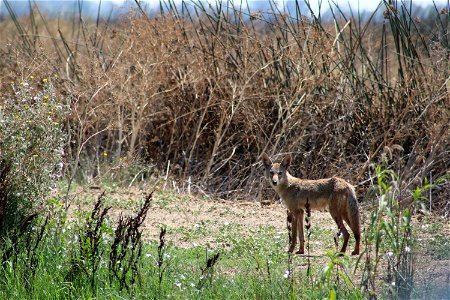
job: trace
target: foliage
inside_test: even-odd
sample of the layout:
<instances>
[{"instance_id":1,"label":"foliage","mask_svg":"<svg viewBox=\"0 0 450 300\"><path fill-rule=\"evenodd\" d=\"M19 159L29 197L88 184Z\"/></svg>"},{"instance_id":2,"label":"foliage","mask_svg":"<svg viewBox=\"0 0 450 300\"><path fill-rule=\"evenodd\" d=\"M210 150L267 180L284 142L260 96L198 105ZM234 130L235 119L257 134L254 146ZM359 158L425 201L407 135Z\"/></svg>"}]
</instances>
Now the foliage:
<instances>
[{"instance_id":1,"label":"foliage","mask_svg":"<svg viewBox=\"0 0 450 300\"><path fill-rule=\"evenodd\" d=\"M114 240L111 246L109 265L109 269L111 273L111 280L115 279L119 281L120 289L126 288L128 289L136 283L137 279L140 279L139 270L139 264L142 251L142 239L141 241L142 232L140 228L145 219L148 210L150 206L150 202L152 197L152 192L147 198L138 213L134 218L129 217L125 219L121 216L116 227L114 235Z\"/></svg>"},{"instance_id":2,"label":"foliage","mask_svg":"<svg viewBox=\"0 0 450 300\"><path fill-rule=\"evenodd\" d=\"M67 108L56 94L53 85L45 77L40 83L24 81L17 84L11 83L13 94L0 100L2 104L0 108L0 174L1 179L0 190L1 197L0 210L0 220L2 228L10 228L22 221L24 217L35 212L41 208L45 198L54 186L56 180L62 176L63 166L62 159L64 154L65 136L62 123L67 113Z\"/></svg>"},{"instance_id":3,"label":"foliage","mask_svg":"<svg viewBox=\"0 0 450 300\"><path fill-rule=\"evenodd\" d=\"M411 224L411 215L410 208L401 208L399 200L401 197L401 181L396 173L389 169L385 169L380 165L375 168L376 174L374 188L378 201L376 209L370 213L370 221L366 229L365 234L366 249L363 254L365 262L364 265L364 274L362 282L366 296L373 297L377 282L376 278L379 271L380 263L382 259L387 259L387 269L383 276L385 289L387 296L392 297L398 297L402 299L410 298L413 289L414 261L414 255L415 239L413 235Z\"/></svg>"}]
</instances>

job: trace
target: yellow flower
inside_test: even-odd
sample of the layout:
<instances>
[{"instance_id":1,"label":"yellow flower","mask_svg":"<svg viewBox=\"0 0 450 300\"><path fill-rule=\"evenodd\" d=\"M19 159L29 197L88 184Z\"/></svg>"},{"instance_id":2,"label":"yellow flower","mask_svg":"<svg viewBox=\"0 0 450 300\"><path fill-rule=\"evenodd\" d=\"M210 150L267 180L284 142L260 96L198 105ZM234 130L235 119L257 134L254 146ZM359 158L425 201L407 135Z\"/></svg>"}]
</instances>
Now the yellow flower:
<instances>
[{"instance_id":1,"label":"yellow flower","mask_svg":"<svg viewBox=\"0 0 450 300\"><path fill-rule=\"evenodd\" d=\"M107 156L107 152L105 150L103 153L104 158L105 157Z\"/></svg>"},{"instance_id":2,"label":"yellow flower","mask_svg":"<svg viewBox=\"0 0 450 300\"><path fill-rule=\"evenodd\" d=\"M49 79L45 78L41 81L44 83L46 83L48 80Z\"/></svg>"},{"instance_id":3,"label":"yellow flower","mask_svg":"<svg viewBox=\"0 0 450 300\"><path fill-rule=\"evenodd\" d=\"M50 97L48 95L43 95L45 96L42 98L47 99Z\"/></svg>"}]
</instances>

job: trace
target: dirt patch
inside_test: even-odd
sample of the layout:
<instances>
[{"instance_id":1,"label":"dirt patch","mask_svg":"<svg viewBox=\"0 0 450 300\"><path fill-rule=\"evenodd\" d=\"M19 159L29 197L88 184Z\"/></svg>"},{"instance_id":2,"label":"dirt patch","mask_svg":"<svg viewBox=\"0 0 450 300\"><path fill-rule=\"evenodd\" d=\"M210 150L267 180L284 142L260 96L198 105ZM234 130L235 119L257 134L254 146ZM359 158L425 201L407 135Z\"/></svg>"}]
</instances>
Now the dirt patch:
<instances>
[{"instance_id":1,"label":"dirt patch","mask_svg":"<svg viewBox=\"0 0 450 300\"><path fill-rule=\"evenodd\" d=\"M243 235L246 230L256 230L261 226L273 226L277 232L286 233L286 208L279 202L266 202L262 204L258 202L232 201L208 199L187 195L181 195L171 192L159 192L153 194L152 204L145 221L144 228L146 238L157 240L159 235L159 228L164 225L173 228L183 227L188 228L208 224L213 234L215 229L222 225L235 224L241 226ZM105 205L112 206L110 215L116 218L120 215L133 215L143 200L148 195L148 191L134 188L111 191L105 193ZM72 202L71 211L81 210L86 211L92 208L96 200L103 192L98 189L80 188L71 194ZM313 211L311 217L312 231L323 230L337 233L336 225L327 211ZM431 220L425 221L421 218L413 217L412 223L415 228L424 228L435 221ZM425 245L431 237L427 234L426 230L416 230L420 244ZM362 231L367 225L369 216L368 209L362 206L361 213ZM444 225L439 232L450 236L450 223L436 220ZM310 240L314 243L314 235ZM350 243L354 242L351 236Z\"/></svg>"},{"instance_id":2,"label":"dirt patch","mask_svg":"<svg viewBox=\"0 0 450 300\"><path fill-rule=\"evenodd\" d=\"M192 196L184 196L161 193L155 193L152 204L143 226L144 230L144 237L149 240L158 240L161 225L174 229L182 227L187 229L206 225L209 235L214 236L221 227L231 224L240 226L242 235L258 230L262 226L274 226L276 233L287 234L286 209L280 202L269 202L265 203L206 199ZM139 200L145 199L146 193L135 189L107 192L104 205L111 205L110 215L116 219L121 215L132 215L139 205ZM314 240L314 230L326 230L337 232L337 228L328 212L324 211L312 211L311 221L313 234L311 238L315 255L324 255L326 249L321 249L334 243L331 237L329 241ZM90 210L102 191L95 189L79 188L71 197L75 200L71 210ZM199 245L212 242L208 236L204 236L186 241L176 231L166 238L178 247L190 247L194 242ZM348 247L354 247L351 243Z\"/></svg>"}]
</instances>

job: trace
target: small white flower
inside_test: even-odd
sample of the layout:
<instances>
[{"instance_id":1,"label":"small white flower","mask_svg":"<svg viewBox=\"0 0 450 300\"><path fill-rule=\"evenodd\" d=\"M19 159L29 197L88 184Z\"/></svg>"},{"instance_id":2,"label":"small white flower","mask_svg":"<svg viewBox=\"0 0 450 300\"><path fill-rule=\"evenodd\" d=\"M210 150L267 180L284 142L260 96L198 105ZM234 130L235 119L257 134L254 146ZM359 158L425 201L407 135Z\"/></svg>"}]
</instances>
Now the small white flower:
<instances>
[{"instance_id":1,"label":"small white flower","mask_svg":"<svg viewBox=\"0 0 450 300\"><path fill-rule=\"evenodd\" d=\"M194 247L197 247L198 245L195 241L193 244Z\"/></svg>"},{"instance_id":2,"label":"small white flower","mask_svg":"<svg viewBox=\"0 0 450 300\"><path fill-rule=\"evenodd\" d=\"M152 254L150 253L148 253L147 252L146 257L152 257Z\"/></svg>"},{"instance_id":3,"label":"small white flower","mask_svg":"<svg viewBox=\"0 0 450 300\"><path fill-rule=\"evenodd\" d=\"M164 258L165 258L169 259L171 256L169 254L165 253L164 254Z\"/></svg>"},{"instance_id":4,"label":"small white flower","mask_svg":"<svg viewBox=\"0 0 450 300\"><path fill-rule=\"evenodd\" d=\"M287 279L288 278L290 274L289 270L286 270L283 275L283 277Z\"/></svg>"},{"instance_id":5,"label":"small white flower","mask_svg":"<svg viewBox=\"0 0 450 300\"><path fill-rule=\"evenodd\" d=\"M406 246L405 248L405 252L409 253L411 250L409 246Z\"/></svg>"},{"instance_id":6,"label":"small white flower","mask_svg":"<svg viewBox=\"0 0 450 300\"><path fill-rule=\"evenodd\" d=\"M391 285L394 286L396 285L395 282L392 282Z\"/></svg>"},{"instance_id":7,"label":"small white flower","mask_svg":"<svg viewBox=\"0 0 450 300\"><path fill-rule=\"evenodd\" d=\"M392 257L393 256L393 252L390 251L385 254L389 257Z\"/></svg>"},{"instance_id":8,"label":"small white flower","mask_svg":"<svg viewBox=\"0 0 450 300\"><path fill-rule=\"evenodd\" d=\"M175 282L175 286L180 287L181 287L181 282L177 282L179 281Z\"/></svg>"},{"instance_id":9,"label":"small white flower","mask_svg":"<svg viewBox=\"0 0 450 300\"><path fill-rule=\"evenodd\" d=\"M225 221L224 224L226 226L228 226L230 223L227 221Z\"/></svg>"}]
</instances>

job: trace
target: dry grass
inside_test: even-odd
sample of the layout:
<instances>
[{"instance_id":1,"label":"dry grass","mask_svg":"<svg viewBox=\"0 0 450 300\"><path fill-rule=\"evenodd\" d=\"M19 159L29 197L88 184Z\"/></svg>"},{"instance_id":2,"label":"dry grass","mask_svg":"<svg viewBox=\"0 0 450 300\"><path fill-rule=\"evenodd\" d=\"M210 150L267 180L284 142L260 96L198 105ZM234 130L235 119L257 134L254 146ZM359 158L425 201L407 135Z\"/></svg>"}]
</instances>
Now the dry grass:
<instances>
[{"instance_id":1,"label":"dry grass","mask_svg":"<svg viewBox=\"0 0 450 300\"><path fill-rule=\"evenodd\" d=\"M1 32L1 36L11 41L0 48L2 89L11 81L50 77L62 96L70 102L72 112L66 123L71 138L67 156L72 177L79 173L86 178L109 176L116 170L104 166L127 167L139 158L155 166L154 171L164 175L167 169L183 187L190 181L194 188L223 197L260 198L265 186L260 179L258 157L264 150L270 154L292 152L294 158L293 173L301 177L316 178L338 175L358 185L361 194L369 185L372 164L383 163L400 173L405 189L415 188L426 178L436 179L447 174L450 164L448 83L449 63L446 17L438 10L427 21L443 25L430 29L407 15L408 10L399 3L397 11L386 6L386 19L378 24L368 20L360 25L350 16L344 16L336 9L335 24L317 23L303 16L292 18L275 11L271 16L254 14L249 19L245 12L216 7L208 15L202 6L181 15L175 10L150 19L131 14L116 22L89 23L80 18L71 23L42 17L35 10L34 17L17 20L29 34L11 36L11 30ZM433 189L434 208L450 209L445 206L448 184L443 189ZM3 21L2 28L13 28L11 21Z\"/></svg>"}]
</instances>

